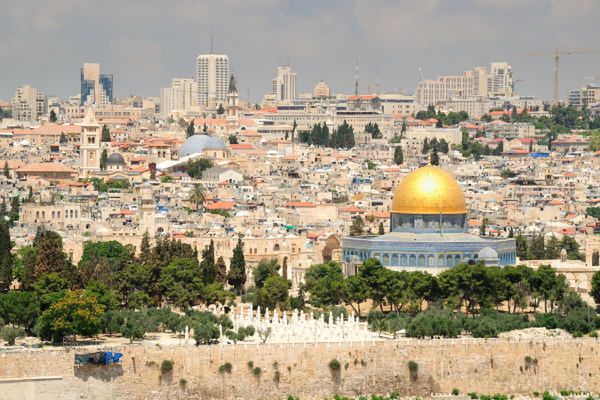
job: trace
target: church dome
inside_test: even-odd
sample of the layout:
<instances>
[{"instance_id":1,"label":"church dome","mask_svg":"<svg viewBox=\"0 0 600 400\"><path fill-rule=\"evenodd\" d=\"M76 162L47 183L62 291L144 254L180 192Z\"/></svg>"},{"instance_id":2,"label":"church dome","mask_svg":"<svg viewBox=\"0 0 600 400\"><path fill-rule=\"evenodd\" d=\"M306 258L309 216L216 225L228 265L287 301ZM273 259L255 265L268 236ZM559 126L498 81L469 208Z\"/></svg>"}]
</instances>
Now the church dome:
<instances>
[{"instance_id":1,"label":"church dome","mask_svg":"<svg viewBox=\"0 0 600 400\"><path fill-rule=\"evenodd\" d=\"M452 175L438 167L429 165L418 169L408 174L395 190L393 199L391 212L402 214L467 214L466 203L462 189Z\"/></svg>"},{"instance_id":2,"label":"church dome","mask_svg":"<svg viewBox=\"0 0 600 400\"><path fill-rule=\"evenodd\" d=\"M193 135L184 142L180 148L179 152L179 156L184 157L196 153L202 153L206 149L222 149L226 147L224 143L220 138L203 135Z\"/></svg>"},{"instance_id":3,"label":"church dome","mask_svg":"<svg viewBox=\"0 0 600 400\"><path fill-rule=\"evenodd\" d=\"M125 161L122 155L118 153L112 153L107 159L107 165L124 165L125 163Z\"/></svg>"},{"instance_id":4,"label":"church dome","mask_svg":"<svg viewBox=\"0 0 600 400\"><path fill-rule=\"evenodd\" d=\"M478 258L481 260L498 260L498 253L493 249L489 247L483 247L478 253Z\"/></svg>"}]
</instances>

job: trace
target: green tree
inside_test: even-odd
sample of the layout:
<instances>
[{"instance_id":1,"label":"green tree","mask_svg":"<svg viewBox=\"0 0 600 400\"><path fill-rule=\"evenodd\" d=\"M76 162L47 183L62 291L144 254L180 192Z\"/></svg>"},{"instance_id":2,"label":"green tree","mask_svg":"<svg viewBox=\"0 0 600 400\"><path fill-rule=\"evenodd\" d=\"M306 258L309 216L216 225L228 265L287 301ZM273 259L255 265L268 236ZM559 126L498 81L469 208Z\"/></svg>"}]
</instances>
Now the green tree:
<instances>
[{"instance_id":1,"label":"green tree","mask_svg":"<svg viewBox=\"0 0 600 400\"><path fill-rule=\"evenodd\" d=\"M49 122L54 123L56 123L57 119L57 116L55 111L53 110L51 110L49 114Z\"/></svg>"},{"instance_id":2,"label":"green tree","mask_svg":"<svg viewBox=\"0 0 600 400\"><path fill-rule=\"evenodd\" d=\"M594 300L597 305L600 305L600 271L598 271L593 274L591 282L591 287L590 294L591 296Z\"/></svg>"},{"instance_id":3,"label":"green tree","mask_svg":"<svg viewBox=\"0 0 600 400\"><path fill-rule=\"evenodd\" d=\"M3 169L3 175L7 178L11 177L10 176L10 173L8 163L8 161L5 161Z\"/></svg>"},{"instance_id":4,"label":"green tree","mask_svg":"<svg viewBox=\"0 0 600 400\"><path fill-rule=\"evenodd\" d=\"M389 288L391 271L382 266L381 262L375 258L370 258L362 263L362 264L359 268L358 274L364 281L367 287L368 298L372 300L375 306L380 306L381 309L385 302L387 293L387 288Z\"/></svg>"},{"instance_id":5,"label":"green tree","mask_svg":"<svg viewBox=\"0 0 600 400\"><path fill-rule=\"evenodd\" d=\"M247 277L245 260L243 252L243 244L240 238L233 252L233 255L230 261L230 268L227 276L227 280L230 285L233 286L238 294L241 294L243 287L246 282Z\"/></svg>"},{"instance_id":6,"label":"green tree","mask_svg":"<svg viewBox=\"0 0 600 400\"><path fill-rule=\"evenodd\" d=\"M561 247L567 251L567 258L570 260L583 260L585 255L580 254L579 250L580 246L577 242L573 237L568 235L564 235L561 240Z\"/></svg>"},{"instance_id":7,"label":"green tree","mask_svg":"<svg viewBox=\"0 0 600 400\"><path fill-rule=\"evenodd\" d=\"M219 256L216 263L216 270L217 274L216 277L216 281L221 283L224 284L227 282L227 269L226 264L223 257Z\"/></svg>"},{"instance_id":8,"label":"green tree","mask_svg":"<svg viewBox=\"0 0 600 400\"><path fill-rule=\"evenodd\" d=\"M225 110L222 103L220 103L218 108L217 110L217 114L220 115L224 114L225 112Z\"/></svg>"},{"instance_id":9,"label":"green tree","mask_svg":"<svg viewBox=\"0 0 600 400\"><path fill-rule=\"evenodd\" d=\"M600 266L600 252L597 250L592 253L592 257L591 264L593 266Z\"/></svg>"},{"instance_id":10,"label":"green tree","mask_svg":"<svg viewBox=\"0 0 600 400\"><path fill-rule=\"evenodd\" d=\"M212 168L213 164L210 160L206 158L201 157L193 160L188 161L185 168L188 174L191 178L198 179L202 177L202 173L207 169Z\"/></svg>"},{"instance_id":11,"label":"green tree","mask_svg":"<svg viewBox=\"0 0 600 400\"><path fill-rule=\"evenodd\" d=\"M264 259L260 260L253 273L254 279L254 283L256 288L262 288L265 282L269 277L279 275L278 272L281 268L276 258L273 258L269 260Z\"/></svg>"},{"instance_id":12,"label":"green tree","mask_svg":"<svg viewBox=\"0 0 600 400\"><path fill-rule=\"evenodd\" d=\"M480 264L471 265L467 264L461 264L450 269L443 271L439 276L439 284L447 303L457 309L465 307L467 313L474 314L476 309L489 307L492 303L492 296L491 289L494 286L487 267Z\"/></svg>"},{"instance_id":13,"label":"green tree","mask_svg":"<svg viewBox=\"0 0 600 400\"><path fill-rule=\"evenodd\" d=\"M338 304L343 294L344 287L343 278L343 274L340 265L335 262L330 262L323 264L315 264L310 267L306 273L305 278L305 289L310 292L310 303L314 306L321 306L334 305Z\"/></svg>"},{"instance_id":14,"label":"green tree","mask_svg":"<svg viewBox=\"0 0 600 400\"><path fill-rule=\"evenodd\" d=\"M91 336L96 335L100 330L100 320L104 312L102 307L93 295L90 295L81 290L68 291L62 299L51 305L49 309L43 312L40 318L40 334L45 338L51 338L55 343L61 341L64 336L71 335L78 336L76 335Z\"/></svg>"},{"instance_id":15,"label":"green tree","mask_svg":"<svg viewBox=\"0 0 600 400\"><path fill-rule=\"evenodd\" d=\"M12 245L8 223L5 221L0 221L0 291L8 291L13 280L13 257L11 253Z\"/></svg>"},{"instance_id":16,"label":"green tree","mask_svg":"<svg viewBox=\"0 0 600 400\"><path fill-rule=\"evenodd\" d=\"M194 121L193 119L187 124L186 129L186 138L188 138L194 135L195 133Z\"/></svg>"},{"instance_id":17,"label":"green tree","mask_svg":"<svg viewBox=\"0 0 600 400\"><path fill-rule=\"evenodd\" d=\"M108 159L107 149L103 149L101 154L100 161L100 170L105 171L107 167L107 163Z\"/></svg>"},{"instance_id":18,"label":"green tree","mask_svg":"<svg viewBox=\"0 0 600 400\"><path fill-rule=\"evenodd\" d=\"M356 314L360 317L361 313L360 305L367 300L368 296L368 287L365 280L361 276L357 275L353 275L345 279L343 288L342 293L342 297L345 302L351 306Z\"/></svg>"},{"instance_id":19,"label":"green tree","mask_svg":"<svg viewBox=\"0 0 600 400\"><path fill-rule=\"evenodd\" d=\"M140 245L140 259L143 263L144 262L148 261L151 253L150 235L149 234L148 230L146 230L142 238Z\"/></svg>"},{"instance_id":20,"label":"green tree","mask_svg":"<svg viewBox=\"0 0 600 400\"><path fill-rule=\"evenodd\" d=\"M561 248L560 246L560 242L556 236L555 235L551 235L551 236L548 240L545 247L545 259L558 259L560 256L560 252Z\"/></svg>"},{"instance_id":21,"label":"green tree","mask_svg":"<svg viewBox=\"0 0 600 400\"><path fill-rule=\"evenodd\" d=\"M48 230L44 230L40 232L39 242L36 239L38 249L37 253L35 269L35 277L37 281L41 276L51 272L61 273L67 261L67 258L63 251L62 237L58 233Z\"/></svg>"},{"instance_id":22,"label":"green tree","mask_svg":"<svg viewBox=\"0 0 600 400\"><path fill-rule=\"evenodd\" d=\"M108 143L106 142L111 142L111 135L109 129L107 125L103 125L101 135L101 142Z\"/></svg>"},{"instance_id":23,"label":"green tree","mask_svg":"<svg viewBox=\"0 0 600 400\"><path fill-rule=\"evenodd\" d=\"M356 216L353 220L352 224L350 228L350 236L360 236L364 234L364 222L361 216Z\"/></svg>"},{"instance_id":24,"label":"green tree","mask_svg":"<svg viewBox=\"0 0 600 400\"><path fill-rule=\"evenodd\" d=\"M379 235L383 235L385 232L383 222L380 222L378 229L378 233Z\"/></svg>"},{"instance_id":25,"label":"green tree","mask_svg":"<svg viewBox=\"0 0 600 400\"><path fill-rule=\"evenodd\" d=\"M112 285L116 283L116 278L120 272L124 269L125 265L133 260L135 250L133 246L126 246L115 240L109 241L97 241L99 242L89 241L84 243L82 255L78 265L78 271L81 277L83 284L86 285L89 281L96 280L104 283L108 285Z\"/></svg>"},{"instance_id":26,"label":"green tree","mask_svg":"<svg viewBox=\"0 0 600 400\"><path fill-rule=\"evenodd\" d=\"M437 150L438 149L433 147L431 148L430 159L430 165L437 166L439 166L439 156Z\"/></svg>"},{"instance_id":27,"label":"green tree","mask_svg":"<svg viewBox=\"0 0 600 400\"><path fill-rule=\"evenodd\" d=\"M262 305L271 309L284 306L288 298L288 281L284 278L278 275L270 275L264 282L264 286L260 290L261 293L260 298Z\"/></svg>"},{"instance_id":28,"label":"green tree","mask_svg":"<svg viewBox=\"0 0 600 400\"><path fill-rule=\"evenodd\" d=\"M430 147L428 138L423 139L422 154L426 155L427 154L430 152Z\"/></svg>"},{"instance_id":29,"label":"green tree","mask_svg":"<svg viewBox=\"0 0 600 400\"><path fill-rule=\"evenodd\" d=\"M540 234L532 236L529 242L529 248L532 258L539 260L544 258L546 254L544 236Z\"/></svg>"},{"instance_id":30,"label":"green tree","mask_svg":"<svg viewBox=\"0 0 600 400\"><path fill-rule=\"evenodd\" d=\"M486 236L486 235L488 220L487 218L483 218L482 221L480 228L479 235L482 236Z\"/></svg>"},{"instance_id":31,"label":"green tree","mask_svg":"<svg viewBox=\"0 0 600 400\"><path fill-rule=\"evenodd\" d=\"M516 243L516 249L517 257L522 260L527 260L531 259L531 254L529 250L529 244L526 238L519 233L518 234L515 239Z\"/></svg>"},{"instance_id":32,"label":"green tree","mask_svg":"<svg viewBox=\"0 0 600 400\"><path fill-rule=\"evenodd\" d=\"M4 321L6 323L22 327L30 334L40 313L40 304L36 294L32 292L20 291L14 291L14 290L7 293L0 294L0 316Z\"/></svg>"},{"instance_id":33,"label":"green tree","mask_svg":"<svg viewBox=\"0 0 600 400\"><path fill-rule=\"evenodd\" d=\"M129 339L131 344L135 339L143 339L145 335L145 326L143 318L142 313L136 312L129 312L126 317L124 321L120 328L120 332L122 336Z\"/></svg>"},{"instance_id":34,"label":"green tree","mask_svg":"<svg viewBox=\"0 0 600 400\"><path fill-rule=\"evenodd\" d=\"M204 283L208 285L214 283L217 279L218 271L216 270L216 266L214 256L214 242L212 238L208 247L202 251L202 260L200 264L200 272Z\"/></svg>"},{"instance_id":35,"label":"green tree","mask_svg":"<svg viewBox=\"0 0 600 400\"><path fill-rule=\"evenodd\" d=\"M233 134L230 134L228 138L230 145L233 144L238 144L238 140L237 135Z\"/></svg>"},{"instance_id":36,"label":"green tree","mask_svg":"<svg viewBox=\"0 0 600 400\"><path fill-rule=\"evenodd\" d=\"M394 152L394 163L398 165L404 164L403 163L403 151L401 146L399 145L395 147Z\"/></svg>"},{"instance_id":37,"label":"green tree","mask_svg":"<svg viewBox=\"0 0 600 400\"><path fill-rule=\"evenodd\" d=\"M192 190L189 192L188 199L195 207L196 211L200 210L203 206L206 200L206 191L205 187L201 184L198 183L193 185Z\"/></svg>"},{"instance_id":38,"label":"green tree","mask_svg":"<svg viewBox=\"0 0 600 400\"><path fill-rule=\"evenodd\" d=\"M184 258L180 258L173 261L162 270L160 281L161 293L173 304L184 309L193 306L201 297L203 288L203 284L197 260Z\"/></svg>"}]
</instances>

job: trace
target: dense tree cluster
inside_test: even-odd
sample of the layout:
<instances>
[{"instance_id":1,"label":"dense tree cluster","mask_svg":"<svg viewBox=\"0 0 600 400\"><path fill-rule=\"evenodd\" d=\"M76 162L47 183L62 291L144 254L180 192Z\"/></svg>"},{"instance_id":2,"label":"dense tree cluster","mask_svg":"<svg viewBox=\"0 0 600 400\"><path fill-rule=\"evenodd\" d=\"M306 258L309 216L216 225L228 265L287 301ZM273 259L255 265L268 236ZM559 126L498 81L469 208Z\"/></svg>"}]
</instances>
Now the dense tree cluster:
<instances>
[{"instance_id":1,"label":"dense tree cluster","mask_svg":"<svg viewBox=\"0 0 600 400\"><path fill-rule=\"evenodd\" d=\"M212 167L213 165L212 161L206 158L201 157L193 160L188 161L185 167L186 171L191 178L198 179L202 177L202 173L206 170Z\"/></svg>"},{"instance_id":2,"label":"dense tree cluster","mask_svg":"<svg viewBox=\"0 0 600 400\"><path fill-rule=\"evenodd\" d=\"M320 123L314 125L311 131L303 131L299 132L299 142L311 145L335 148L345 148L347 149L355 147L355 141L353 127L344 120L344 122L330 133L329 128L324 122L322 126Z\"/></svg>"},{"instance_id":3,"label":"dense tree cluster","mask_svg":"<svg viewBox=\"0 0 600 400\"><path fill-rule=\"evenodd\" d=\"M520 259L525 260L559 259L562 248L567 252L567 259L572 260L584 260L584 255L579 252L580 246L572 236L564 235L560 240L552 234L547 241L542 234L535 234L528 238L519 233L515 238L516 244L517 255Z\"/></svg>"},{"instance_id":4,"label":"dense tree cluster","mask_svg":"<svg viewBox=\"0 0 600 400\"><path fill-rule=\"evenodd\" d=\"M213 242L202 253L202 262L198 261L197 251L189 245L173 239L157 237L153 246L149 236L145 234L140 247L140 255L136 256L133 246L125 246L116 241L85 242L80 262L75 266L63 250L62 238L54 231L39 229L32 245L22 248L13 256L10 251L11 241L3 222L0 226L0 254L7 255L0 260L0 290L5 291L0 296L0 318L6 323L21 327L29 333L34 333L45 339L60 341L65 335L81 335L90 336L105 330L108 322L114 329L116 322L111 320L113 314L120 313L119 330L123 325L129 333L136 326L139 315L129 315L132 311L162 306L165 302L185 311L195 304L229 303L234 297L233 293L224 287L227 279L225 261L221 258L215 261ZM20 284L19 290L9 290L9 285L15 278ZM243 260L236 260L238 268L246 269Z\"/></svg>"},{"instance_id":5,"label":"dense tree cluster","mask_svg":"<svg viewBox=\"0 0 600 400\"><path fill-rule=\"evenodd\" d=\"M307 271L303 290L310 293L309 301L313 306L322 307L344 304L350 305L359 315L361 303L371 299L375 308L368 318L374 330L394 332L406 328L408 336L421 337L441 336L454 337L466 330L475 336L495 336L498 332L529 326L561 327L575 333L588 333L598 325L595 311L588 308L575 292L569 291L565 277L548 266L541 266L536 270L525 266L487 267L480 264L462 264L442 272L438 277L422 272L395 271L385 268L377 259L369 259L362 264L357 275L344 277L340 265L334 262L314 265ZM531 321L517 312L533 311L535 317ZM392 311L386 317L383 313L384 307ZM506 313L497 312L502 306Z\"/></svg>"},{"instance_id":6,"label":"dense tree cluster","mask_svg":"<svg viewBox=\"0 0 600 400\"><path fill-rule=\"evenodd\" d=\"M365 125L364 132L366 133L370 133L373 140L374 139L381 139L383 136L382 132L381 132L377 123L373 123L369 122L369 123Z\"/></svg>"},{"instance_id":7,"label":"dense tree cluster","mask_svg":"<svg viewBox=\"0 0 600 400\"><path fill-rule=\"evenodd\" d=\"M447 114L440 111L436 112L434 105L429 105L427 109L428 110L420 111L416 114L416 118L422 120L427 120L432 118L438 120L437 127L458 125L458 123L469 119L468 115L465 111L455 112L451 111Z\"/></svg>"}]
</instances>

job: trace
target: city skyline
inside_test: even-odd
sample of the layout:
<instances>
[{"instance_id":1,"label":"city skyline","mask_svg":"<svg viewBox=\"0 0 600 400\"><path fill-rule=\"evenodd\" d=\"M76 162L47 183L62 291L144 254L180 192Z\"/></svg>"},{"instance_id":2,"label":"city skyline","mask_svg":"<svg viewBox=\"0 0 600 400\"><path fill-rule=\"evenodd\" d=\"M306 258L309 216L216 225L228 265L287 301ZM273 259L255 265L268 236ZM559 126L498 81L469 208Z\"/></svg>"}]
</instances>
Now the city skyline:
<instances>
[{"instance_id":1,"label":"city skyline","mask_svg":"<svg viewBox=\"0 0 600 400\"><path fill-rule=\"evenodd\" d=\"M552 51L556 47L571 49L598 49L592 44L600 29L594 22L600 12L600 3L589 0L563 0L495 3L481 0L439 1L376 1L367 3L334 1L323 4L314 1L300 6L291 1L275 0L205 2L178 1L168 4L129 1L122 6L123 12L109 15L110 5L64 1L6 3L0 20L0 32L10 39L0 44L0 49L12 62L3 66L0 82L0 98L10 99L18 86L29 84L49 94L65 98L79 91L78 71L83 62L98 62L115 76L115 98L133 94L158 97L160 88L167 87L172 78L195 77L195 60L198 55L209 53L212 32L215 53L227 54L231 62L231 69L238 79L240 98L259 101L264 94L270 92L274 72L278 65L290 64L298 75L298 93L308 92L321 80L327 81L334 92L353 93L356 55L360 55L360 93L401 90L413 93L420 78L419 67L427 80L439 75L454 74L478 65L488 65L493 61L505 61L513 67L517 93L550 99L552 94L553 57L528 57L527 53L533 51ZM566 100L567 92L592 82L584 78L599 76L600 54L583 54L563 58L561 65L560 98ZM253 31L252 36L244 35L244 31ZM44 58L44 64L35 61Z\"/></svg>"}]
</instances>

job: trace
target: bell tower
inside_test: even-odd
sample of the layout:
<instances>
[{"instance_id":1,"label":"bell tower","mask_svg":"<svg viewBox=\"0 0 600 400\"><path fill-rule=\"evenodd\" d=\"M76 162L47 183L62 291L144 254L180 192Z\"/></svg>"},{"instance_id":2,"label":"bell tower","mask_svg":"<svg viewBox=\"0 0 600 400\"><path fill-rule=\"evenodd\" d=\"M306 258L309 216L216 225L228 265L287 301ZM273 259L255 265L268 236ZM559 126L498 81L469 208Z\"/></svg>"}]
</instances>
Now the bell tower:
<instances>
[{"instance_id":1,"label":"bell tower","mask_svg":"<svg viewBox=\"0 0 600 400\"><path fill-rule=\"evenodd\" d=\"M227 114L226 118L227 128L229 132L235 132L239 126L238 101L238 93L234 76L231 73L229 84L227 96Z\"/></svg>"},{"instance_id":2,"label":"bell tower","mask_svg":"<svg viewBox=\"0 0 600 400\"><path fill-rule=\"evenodd\" d=\"M101 143L101 129L94 115L93 107L89 107L84 119L80 125L81 126L80 149L80 174L84 177L89 176L91 172L100 169Z\"/></svg>"}]
</instances>

